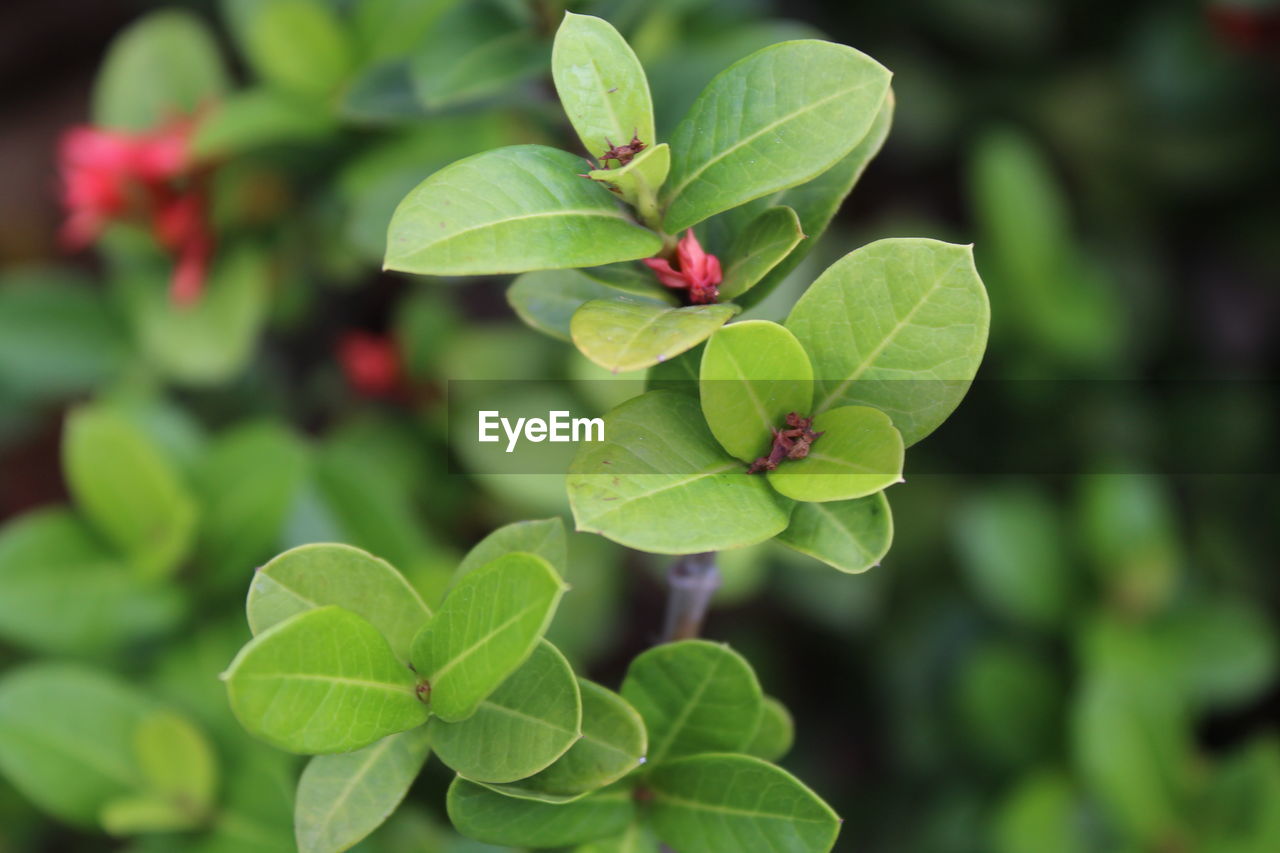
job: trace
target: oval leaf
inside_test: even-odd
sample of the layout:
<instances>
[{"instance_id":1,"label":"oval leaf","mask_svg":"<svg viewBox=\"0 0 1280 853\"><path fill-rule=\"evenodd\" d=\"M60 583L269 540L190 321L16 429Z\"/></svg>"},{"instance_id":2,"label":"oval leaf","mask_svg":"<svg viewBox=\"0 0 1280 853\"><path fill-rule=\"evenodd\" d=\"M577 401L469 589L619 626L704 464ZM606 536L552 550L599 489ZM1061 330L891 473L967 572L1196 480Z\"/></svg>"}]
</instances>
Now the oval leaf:
<instances>
[{"instance_id":1,"label":"oval leaf","mask_svg":"<svg viewBox=\"0 0 1280 853\"><path fill-rule=\"evenodd\" d=\"M472 715L484 699L494 692L530 656L546 629L566 587L546 560L528 553L512 553L499 558L463 577L451 590L434 618L425 626L414 641L412 656L414 667L430 686L430 710L446 722L458 722Z\"/></svg>"},{"instance_id":2,"label":"oval leaf","mask_svg":"<svg viewBox=\"0 0 1280 853\"><path fill-rule=\"evenodd\" d=\"M566 658L552 645L543 639L524 663L489 696L481 702L473 714L461 722L448 723L437 717L429 725L433 747L441 761L464 777L479 782L503 783L525 778L546 768L566 753L581 736L582 703L576 679Z\"/></svg>"},{"instance_id":3,"label":"oval leaf","mask_svg":"<svg viewBox=\"0 0 1280 853\"><path fill-rule=\"evenodd\" d=\"M886 414L866 406L847 406L818 414L812 429L823 434L813 444L807 457L797 460L788 460L767 474L770 484L782 494L799 501L843 501L873 494L901 480L904 452L902 438Z\"/></svg>"},{"instance_id":4,"label":"oval leaf","mask_svg":"<svg viewBox=\"0 0 1280 853\"><path fill-rule=\"evenodd\" d=\"M778 541L844 572L858 573L878 565L889 549L893 536L893 522L887 498L881 493L846 501L797 504L788 528L777 536Z\"/></svg>"},{"instance_id":5,"label":"oval leaf","mask_svg":"<svg viewBox=\"0 0 1280 853\"><path fill-rule=\"evenodd\" d=\"M664 228L669 233L678 233L710 216L772 192L800 184L820 174L842 159L867 133L887 93L891 74L874 60L849 47L814 39L780 43L752 54L719 74L699 97L672 137L673 164L665 198L668 204Z\"/></svg>"},{"instance_id":6,"label":"oval leaf","mask_svg":"<svg viewBox=\"0 0 1280 853\"><path fill-rule=\"evenodd\" d=\"M528 273L517 278L507 290L507 301L519 317L532 328L565 341L571 341L571 318L585 303L595 300L610 300L619 296L616 289L578 270L560 270ZM653 285L650 293L634 293L634 298L643 302L651 302L655 305L672 305L676 301L673 294L661 292Z\"/></svg>"},{"instance_id":7,"label":"oval leaf","mask_svg":"<svg viewBox=\"0 0 1280 853\"><path fill-rule=\"evenodd\" d=\"M610 300L594 300L586 303L573 314L570 326L572 340L580 351L597 364L616 373L643 369L675 357L703 341L739 311L736 306L715 304L672 308L639 301L629 297L621 297Z\"/></svg>"},{"instance_id":8,"label":"oval leaf","mask_svg":"<svg viewBox=\"0 0 1280 853\"><path fill-rule=\"evenodd\" d=\"M748 462L769 452L774 429L784 427L787 413L807 415L812 403L812 372L806 352L790 332L777 324L760 319L732 324L721 329L708 340L701 363L699 387L702 411L709 427L721 445L731 454Z\"/></svg>"},{"instance_id":9,"label":"oval leaf","mask_svg":"<svg viewBox=\"0 0 1280 853\"><path fill-rule=\"evenodd\" d=\"M632 222L608 190L578 176L582 161L570 154L543 146L527 145L502 148L466 158L435 173L407 195L394 212L389 228L385 268L407 272L447 276L508 273L599 265L654 256L662 247L658 235Z\"/></svg>"},{"instance_id":10,"label":"oval leaf","mask_svg":"<svg viewBox=\"0 0 1280 853\"><path fill-rule=\"evenodd\" d=\"M364 618L386 638L397 657L404 661L408 660L414 637L432 615L418 593L393 566L362 550L342 544L312 544L297 547L280 554L257 572L252 581L246 607L251 630L256 635L300 612L328 605L338 605Z\"/></svg>"},{"instance_id":11,"label":"oval leaf","mask_svg":"<svg viewBox=\"0 0 1280 853\"><path fill-rule=\"evenodd\" d=\"M362 617L334 605L301 612L261 633L243 648L224 675L232 710L246 730L284 750L309 754L345 752L358 749L382 738L424 723L428 715L426 706L416 698L417 681L412 672L395 658L385 638Z\"/></svg>"},{"instance_id":12,"label":"oval leaf","mask_svg":"<svg viewBox=\"0 0 1280 853\"><path fill-rule=\"evenodd\" d=\"M152 795L169 804L184 818L188 826L195 826L208 816L213 807L218 785L217 759L210 742L203 732L184 716L168 710L160 710L151 713L140 722L134 733L133 744L145 789Z\"/></svg>"},{"instance_id":13,"label":"oval leaf","mask_svg":"<svg viewBox=\"0 0 1280 853\"><path fill-rule=\"evenodd\" d=\"M635 808L630 789L619 786L567 804L553 804L506 796L458 776L450 786L447 798L447 810L450 820L459 832L478 841L499 845L541 848L578 844L621 833L634 818Z\"/></svg>"},{"instance_id":14,"label":"oval leaf","mask_svg":"<svg viewBox=\"0 0 1280 853\"><path fill-rule=\"evenodd\" d=\"M958 405L978 368L987 340L989 309L986 292L973 264L972 247L919 238L881 240L854 251L827 269L795 304L786 323L810 355L817 384L816 412L851 404L871 405L889 414L908 447L935 430Z\"/></svg>"},{"instance_id":15,"label":"oval leaf","mask_svg":"<svg viewBox=\"0 0 1280 853\"><path fill-rule=\"evenodd\" d=\"M744 546L769 539L787 526L792 504L777 494L764 478L745 474L746 465L723 451L706 426L697 401L690 396L666 390L648 392L622 404L605 417L605 442L583 444L570 469L566 487L578 530L597 533L632 548L657 553L682 554ZM691 526L688 519L695 513L699 523Z\"/></svg>"},{"instance_id":16,"label":"oval leaf","mask_svg":"<svg viewBox=\"0 0 1280 853\"><path fill-rule=\"evenodd\" d=\"M456 577L460 578L474 570L498 558L514 552L524 552L542 557L563 577L566 573L568 560L567 539L564 523L560 517L546 519L516 522L495 530L474 546L465 556L456 571Z\"/></svg>"},{"instance_id":17,"label":"oval leaf","mask_svg":"<svg viewBox=\"0 0 1280 853\"><path fill-rule=\"evenodd\" d=\"M737 233L726 256L727 264L719 291L721 300L731 300L749 290L787 257L806 236L796 211L789 207L779 206L766 208L744 228Z\"/></svg>"},{"instance_id":18,"label":"oval leaf","mask_svg":"<svg viewBox=\"0 0 1280 853\"><path fill-rule=\"evenodd\" d=\"M746 753L767 761L776 762L788 753L794 741L794 724L790 713L780 701L770 696L765 696L760 723L751 741L745 749Z\"/></svg>"}]
</instances>

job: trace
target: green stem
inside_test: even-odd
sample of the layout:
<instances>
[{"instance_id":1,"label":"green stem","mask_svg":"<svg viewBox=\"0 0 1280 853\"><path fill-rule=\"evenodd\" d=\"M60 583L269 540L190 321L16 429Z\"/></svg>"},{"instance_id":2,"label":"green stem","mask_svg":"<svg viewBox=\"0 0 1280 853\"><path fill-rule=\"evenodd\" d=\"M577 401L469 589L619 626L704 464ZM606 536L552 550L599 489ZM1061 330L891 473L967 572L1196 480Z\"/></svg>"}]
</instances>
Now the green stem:
<instances>
[{"instance_id":1,"label":"green stem","mask_svg":"<svg viewBox=\"0 0 1280 853\"><path fill-rule=\"evenodd\" d=\"M711 600L721 581L714 551L681 556L672 566L668 573L668 584L669 590L662 642L667 642L698 637Z\"/></svg>"}]
</instances>

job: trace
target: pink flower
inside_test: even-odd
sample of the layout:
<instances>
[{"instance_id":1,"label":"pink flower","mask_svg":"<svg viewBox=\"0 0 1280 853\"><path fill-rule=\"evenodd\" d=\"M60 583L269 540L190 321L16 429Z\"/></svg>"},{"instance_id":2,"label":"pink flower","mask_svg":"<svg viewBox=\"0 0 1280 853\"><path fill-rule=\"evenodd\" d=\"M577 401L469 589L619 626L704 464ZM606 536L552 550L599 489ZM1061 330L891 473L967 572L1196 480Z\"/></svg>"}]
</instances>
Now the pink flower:
<instances>
[{"instance_id":1,"label":"pink flower","mask_svg":"<svg viewBox=\"0 0 1280 853\"><path fill-rule=\"evenodd\" d=\"M717 286L723 278L720 262L716 256L705 253L691 228L679 242L676 249L677 269L665 258L650 258L643 261L656 275L661 283L670 288L687 290L691 304L705 304L714 303L719 295Z\"/></svg>"},{"instance_id":2,"label":"pink flower","mask_svg":"<svg viewBox=\"0 0 1280 853\"><path fill-rule=\"evenodd\" d=\"M393 397L404 388L404 377L395 343L390 338L360 331L349 331L343 335L338 344L338 359L350 386L361 395L369 397Z\"/></svg>"}]
</instances>

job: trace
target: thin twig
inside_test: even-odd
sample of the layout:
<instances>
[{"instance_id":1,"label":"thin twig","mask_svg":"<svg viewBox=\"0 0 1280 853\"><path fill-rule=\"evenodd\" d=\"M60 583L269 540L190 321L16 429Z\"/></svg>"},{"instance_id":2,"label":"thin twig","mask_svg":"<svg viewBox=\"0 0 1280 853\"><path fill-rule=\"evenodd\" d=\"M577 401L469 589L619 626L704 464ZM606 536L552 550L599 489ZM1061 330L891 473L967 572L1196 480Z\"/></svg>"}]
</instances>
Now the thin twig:
<instances>
[{"instance_id":1,"label":"thin twig","mask_svg":"<svg viewBox=\"0 0 1280 853\"><path fill-rule=\"evenodd\" d=\"M697 637L701 632L702 625L712 597L722 581L717 566L715 551L680 556L668 571L668 583L669 591L662 642L666 642Z\"/></svg>"}]
</instances>

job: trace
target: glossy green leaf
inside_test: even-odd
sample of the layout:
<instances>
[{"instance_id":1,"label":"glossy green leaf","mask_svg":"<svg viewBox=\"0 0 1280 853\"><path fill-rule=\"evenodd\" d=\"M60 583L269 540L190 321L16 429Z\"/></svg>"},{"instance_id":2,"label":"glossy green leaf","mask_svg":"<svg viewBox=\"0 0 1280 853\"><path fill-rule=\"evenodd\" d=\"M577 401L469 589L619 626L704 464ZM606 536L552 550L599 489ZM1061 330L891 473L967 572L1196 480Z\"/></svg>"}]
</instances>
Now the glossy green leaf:
<instances>
[{"instance_id":1,"label":"glossy green leaf","mask_svg":"<svg viewBox=\"0 0 1280 853\"><path fill-rule=\"evenodd\" d=\"M748 475L742 462L724 452L707 428L696 398L660 389L629 400L605 416L605 442L584 444L573 461L566 483L577 530L601 534L628 547L658 553L684 554L750 545L772 537L787 526L792 504L769 487L766 478ZM697 517L699 524L690 527L688 520Z\"/></svg>"},{"instance_id":2,"label":"glossy green leaf","mask_svg":"<svg viewBox=\"0 0 1280 853\"><path fill-rule=\"evenodd\" d=\"M11 520L0 531L0 635L16 644L49 654L96 655L161 633L175 625L184 611L180 591L170 585L143 582L79 518L62 508L38 510Z\"/></svg>"},{"instance_id":3,"label":"glossy green leaf","mask_svg":"<svg viewBox=\"0 0 1280 853\"><path fill-rule=\"evenodd\" d=\"M517 87L521 81L545 70L548 58L546 46L529 27L519 25L486 3L466 2L457 4L432 27L428 38L422 41L410 59L410 74L415 94L426 108L433 111L454 108L497 97Z\"/></svg>"},{"instance_id":4,"label":"glossy green leaf","mask_svg":"<svg viewBox=\"0 0 1280 853\"><path fill-rule=\"evenodd\" d=\"M299 778L294 814L294 823L298 850L302 853L340 853L372 833L396 810L424 765L431 749L426 726L386 737L358 751L312 758Z\"/></svg>"},{"instance_id":5,"label":"glossy green leaf","mask_svg":"<svg viewBox=\"0 0 1280 853\"><path fill-rule=\"evenodd\" d=\"M568 560L567 539L563 521L558 517L546 519L516 522L497 529L471 548L457 568L455 577L460 578L500 557L516 552L534 554L546 560L562 577L566 575Z\"/></svg>"},{"instance_id":6,"label":"glossy green leaf","mask_svg":"<svg viewBox=\"0 0 1280 853\"><path fill-rule=\"evenodd\" d=\"M751 200L802 183L821 174L843 158L867 134L887 93L891 74L872 59L851 48L829 42L802 40L778 44L753 53L717 76L703 92L672 136L673 164L664 198L667 204L665 231L676 234L708 217Z\"/></svg>"},{"instance_id":7,"label":"glossy green leaf","mask_svg":"<svg viewBox=\"0 0 1280 853\"><path fill-rule=\"evenodd\" d=\"M385 268L430 275L466 275L508 273L598 265L653 256L662 248L658 235L632 222L608 190L578 176L583 164L571 154L543 146L525 145L497 149L461 160L427 178L401 202L390 222Z\"/></svg>"},{"instance_id":8,"label":"glossy green leaf","mask_svg":"<svg viewBox=\"0 0 1280 853\"><path fill-rule=\"evenodd\" d=\"M430 686L430 710L446 722L458 722L474 714L481 702L498 688L529 657L545 632L566 587L547 561L533 554L512 552L468 573L456 583L434 617L414 639L412 657L414 668Z\"/></svg>"},{"instance_id":9,"label":"glossy green leaf","mask_svg":"<svg viewBox=\"0 0 1280 853\"><path fill-rule=\"evenodd\" d=\"M651 96L644 70L632 49L612 25L598 17L567 13L556 34L552 56L552 71L557 93L569 119L588 153L595 158L614 145L621 145L636 137L651 146L656 140Z\"/></svg>"},{"instance_id":10,"label":"glossy green leaf","mask_svg":"<svg viewBox=\"0 0 1280 853\"><path fill-rule=\"evenodd\" d=\"M562 756L582 737L582 701L575 676L563 654L543 639L523 664L480 704L472 715L453 724L434 717L429 724L433 748L441 761L461 775L473 781L489 783L505 783L525 778L545 769Z\"/></svg>"},{"instance_id":11,"label":"glossy green leaf","mask_svg":"<svg viewBox=\"0 0 1280 853\"><path fill-rule=\"evenodd\" d=\"M79 408L69 415L64 432L62 455L67 484L77 504L102 536L122 551L140 576L152 578L169 574L185 559L194 538L197 509L193 499L170 462L142 429L118 411L101 404Z\"/></svg>"},{"instance_id":12,"label":"glossy green leaf","mask_svg":"<svg viewBox=\"0 0 1280 853\"><path fill-rule=\"evenodd\" d=\"M236 37L247 62L263 81L310 96L322 96L331 93L347 76L353 67L354 53L343 25L332 5L321 0L223 0L231 30Z\"/></svg>"},{"instance_id":13,"label":"glossy green leaf","mask_svg":"<svg viewBox=\"0 0 1280 853\"><path fill-rule=\"evenodd\" d=\"M575 313L585 304L594 300L609 300L618 298L619 291L577 270L558 270L528 273L517 278L507 290L507 301L519 317L532 328L565 341L571 341L571 320ZM655 289L649 294L635 294L632 298L658 305L675 305L675 298Z\"/></svg>"},{"instance_id":14,"label":"glossy green leaf","mask_svg":"<svg viewBox=\"0 0 1280 853\"><path fill-rule=\"evenodd\" d=\"M590 681L579 680L582 702L582 737L557 761L535 775L510 784L490 787L506 795L555 803L572 801L617 781L640 765L647 750L647 736L643 720L635 709L619 695Z\"/></svg>"},{"instance_id":15,"label":"glossy green leaf","mask_svg":"<svg viewBox=\"0 0 1280 853\"><path fill-rule=\"evenodd\" d=\"M752 839L750 849L778 853L825 853L833 848L842 821L830 807L800 781L782 769L752 756L710 754L685 758L656 767L645 783L653 795L651 818L659 838L682 853L741 853L744 839Z\"/></svg>"},{"instance_id":16,"label":"glossy green leaf","mask_svg":"<svg viewBox=\"0 0 1280 853\"><path fill-rule=\"evenodd\" d=\"M795 209L784 206L768 207L737 233L726 255L723 281L719 289L721 300L733 300L753 287L781 262L789 256L800 242L807 238Z\"/></svg>"},{"instance_id":17,"label":"glossy green leaf","mask_svg":"<svg viewBox=\"0 0 1280 853\"><path fill-rule=\"evenodd\" d=\"M859 573L878 565L890 548L893 537L893 522L889 504L883 492L865 497L844 501L820 503L808 502L797 504L788 527L778 535L777 541L844 572Z\"/></svg>"},{"instance_id":18,"label":"glossy green leaf","mask_svg":"<svg viewBox=\"0 0 1280 853\"><path fill-rule=\"evenodd\" d=\"M96 80L93 95L94 124L132 131L150 130L177 117L190 115L216 98L229 86L227 76L215 38L198 17L184 11L169 9L147 15L123 31L112 43Z\"/></svg>"},{"instance_id":19,"label":"glossy green leaf","mask_svg":"<svg viewBox=\"0 0 1280 853\"><path fill-rule=\"evenodd\" d=\"M447 797L448 815L455 828L469 838L492 844L540 848L578 844L621 833L631 822L636 814L632 793L627 787L618 786L569 803L554 804L506 796L458 776L451 785Z\"/></svg>"},{"instance_id":20,"label":"glossy green leaf","mask_svg":"<svg viewBox=\"0 0 1280 853\"><path fill-rule=\"evenodd\" d=\"M769 696L765 696L760 722L751 741L744 750L748 754L772 762L778 761L789 752L794 740L794 724L791 714L779 700Z\"/></svg>"},{"instance_id":21,"label":"glossy green leaf","mask_svg":"<svg viewBox=\"0 0 1280 853\"><path fill-rule=\"evenodd\" d=\"M739 311L736 306L713 304L673 308L625 297L608 300L593 300L582 305L573 315L570 327L573 342L581 352L598 365L615 372L626 372L646 368L677 356L704 340Z\"/></svg>"},{"instance_id":22,"label":"glossy green leaf","mask_svg":"<svg viewBox=\"0 0 1280 853\"><path fill-rule=\"evenodd\" d=\"M384 737L420 725L428 719L427 707L417 697L418 678L394 656L386 640L365 619L340 607L326 606L301 612L264 631L241 650L224 675L232 711L249 732L284 750L309 754L344 752L358 749Z\"/></svg>"},{"instance_id":23,"label":"glossy green leaf","mask_svg":"<svg viewBox=\"0 0 1280 853\"><path fill-rule=\"evenodd\" d=\"M747 463L768 453L773 441L773 430L784 428L786 415L793 412L807 417L812 404L812 372L806 352L791 333L778 324L761 320L749 320L721 328L708 340L701 363L699 387L702 411L713 434L726 451Z\"/></svg>"},{"instance_id":24,"label":"glossy green leaf","mask_svg":"<svg viewBox=\"0 0 1280 853\"><path fill-rule=\"evenodd\" d=\"M134 750L134 736L140 723L154 710L152 703L125 684L90 669L66 664L40 663L10 670L0 682L0 771L24 795L50 814L84 827L94 827L102 807L110 800L140 790L143 779Z\"/></svg>"},{"instance_id":25,"label":"glossy green leaf","mask_svg":"<svg viewBox=\"0 0 1280 853\"><path fill-rule=\"evenodd\" d=\"M744 750L752 741L764 712L764 698L754 672L744 658L727 646L700 640L688 640L661 645L649 650L634 659L629 668L620 694L637 709L644 720L649 739L648 768L653 769L672 759L705 752L736 752Z\"/></svg>"},{"instance_id":26,"label":"glossy green leaf","mask_svg":"<svg viewBox=\"0 0 1280 853\"><path fill-rule=\"evenodd\" d=\"M398 658L407 662L414 638L432 615L419 594L394 566L362 550L341 544L314 544L296 547L277 556L254 574L246 606L250 628L256 635L300 612L328 605L338 605L364 618L384 636Z\"/></svg>"},{"instance_id":27,"label":"glossy green leaf","mask_svg":"<svg viewBox=\"0 0 1280 853\"><path fill-rule=\"evenodd\" d=\"M821 412L814 420L813 429L824 434L813 443L807 457L797 460L788 460L767 474L770 484L780 493L796 500L813 502L844 501L871 495L901 480L904 451L902 438L885 413L866 406L846 406Z\"/></svg>"},{"instance_id":28,"label":"glossy green leaf","mask_svg":"<svg viewBox=\"0 0 1280 853\"><path fill-rule=\"evenodd\" d=\"M972 248L921 238L879 240L847 255L824 272L794 306L786 324L810 354L817 386L815 398L818 413L842 405L869 405L887 412L909 446L929 434L953 411L967 391L985 350L990 312L985 291L973 263Z\"/></svg>"},{"instance_id":29,"label":"glossy green leaf","mask_svg":"<svg viewBox=\"0 0 1280 853\"><path fill-rule=\"evenodd\" d=\"M591 170L587 173L590 178L609 187L635 208L643 221L651 224L657 221L659 216L657 205L658 194L669 173L670 167L670 150L668 144L663 143L645 149L629 163L619 166L602 163L605 168Z\"/></svg>"}]
</instances>

